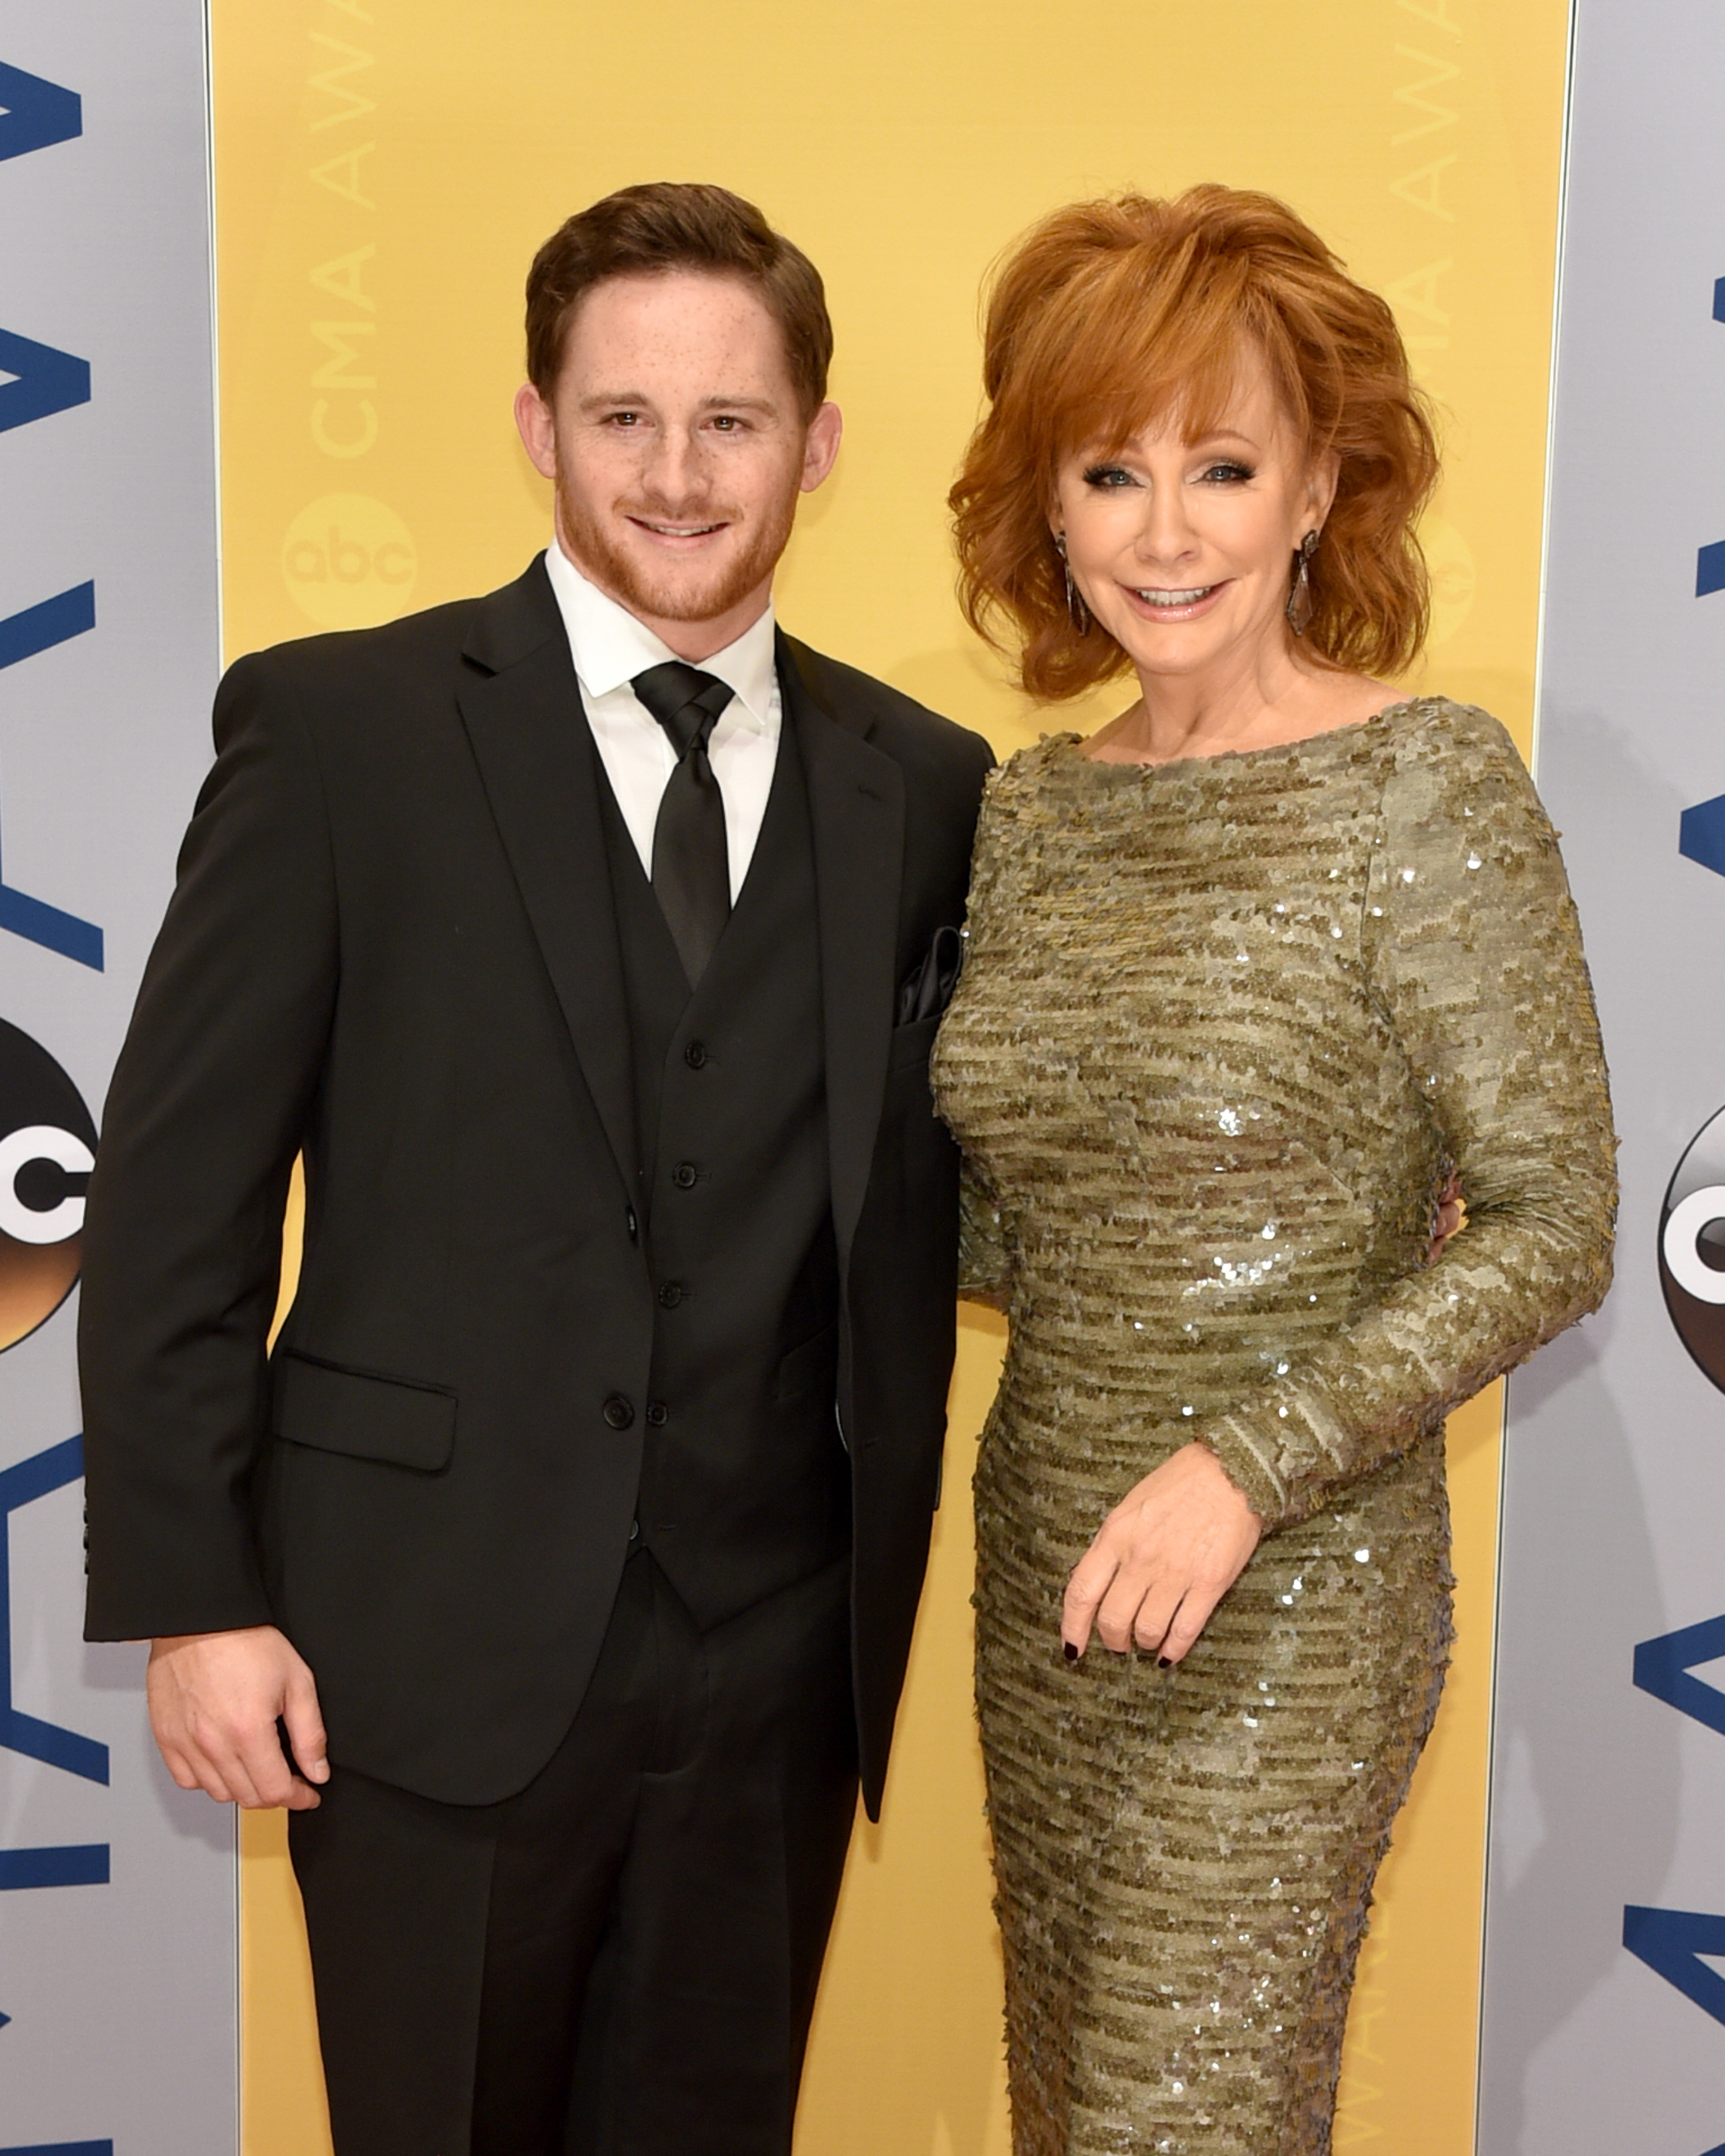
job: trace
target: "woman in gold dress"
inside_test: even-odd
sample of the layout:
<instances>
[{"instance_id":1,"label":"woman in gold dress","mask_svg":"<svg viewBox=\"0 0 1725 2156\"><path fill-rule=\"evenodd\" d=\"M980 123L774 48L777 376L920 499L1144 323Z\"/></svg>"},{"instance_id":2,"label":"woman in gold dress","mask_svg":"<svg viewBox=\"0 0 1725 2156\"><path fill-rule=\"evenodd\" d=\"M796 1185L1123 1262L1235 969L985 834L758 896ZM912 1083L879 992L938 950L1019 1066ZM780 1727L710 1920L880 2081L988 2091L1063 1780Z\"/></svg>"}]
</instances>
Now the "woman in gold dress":
<instances>
[{"instance_id":1,"label":"woman in gold dress","mask_svg":"<svg viewBox=\"0 0 1725 2156\"><path fill-rule=\"evenodd\" d=\"M1374 1875L1436 1706L1450 1634L1443 1416L1599 1302L1607 1288L1615 1182L1605 1071L1578 931L1553 835L1509 738L1483 711L1384 686L1418 652L1427 588L1412 524L1436 476L1431 434L1390 314L1288 209L1265 197L1205 187L1168 203L1130 198L1060 212L1024 241L997 280L987 325L987 408L952 497L971 619L1015 645L1025 686L1052 701L1132 672L1138 700L1090 739L1055 733L994 775L978 839L966 966L936 1054L937 1096L969 1159L968 1278L1009 1311L1011 1342L978 1466L978 1682L1007 1973L1009 2065L1016 2156L1318 2156L1327 2148L1345 2008ZM1434 1259L1435 1213L1453 1170L1468 1218Z\"/></svg>"}]
</instances>

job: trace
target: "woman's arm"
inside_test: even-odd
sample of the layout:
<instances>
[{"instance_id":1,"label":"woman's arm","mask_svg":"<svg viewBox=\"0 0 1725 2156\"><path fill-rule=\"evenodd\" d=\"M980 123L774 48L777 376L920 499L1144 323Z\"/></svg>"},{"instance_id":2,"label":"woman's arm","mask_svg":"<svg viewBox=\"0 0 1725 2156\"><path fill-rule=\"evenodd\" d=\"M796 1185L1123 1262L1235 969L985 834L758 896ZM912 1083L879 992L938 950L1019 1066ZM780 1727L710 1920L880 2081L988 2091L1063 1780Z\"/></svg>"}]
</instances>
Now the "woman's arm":
<instances>
[{"instance_id":1,"label":"woman's arm","mask_svg":"<svg viewBox=\"0 0 1725 2156\"><path fill-rule=\"evenodd\" d=\"M1006 1308L1009 1262L999 1213L968 1158L963 1163L960 1197L960 1237L958 1291L961 1298L1003 1311Z\"/></svg>"},{"instance_id":2,"label":"woman's arm","mask_svg":"<svg viewBox=\"0 0 1725 2156\"><path fill-rule=\"evenodd\" d=\"M1011 1265L999 1211L973 1163L965 1157L961 1179L959 1275L959 1297L1004 1311ZM1002 817L999 793L1004 767L997 767L987 779L973 844L963 945L967 963L973 947L986 939L998 897L1004 860L999 829Z\"/></svg>"},{"instance_id":3,"label":"woman's arm","mask_svg":"<svg viewBox=\"0 0 1725 2156\"><path fill-rule=\"evenodd\" d=\"M1276 1383L1198 1433L1271 1528L1307 1517L1334 1490L1402 1450L1438 1419L1599 1303L1609 1285L1615 1199L1615 1144L1599 1034L1576 919L1553 833L1507 735L1486 714L1453 706L1408 740L1384 798L1382 842L1368 896L1364 957L1465 1192L1468 1223L1434 1265L1407 1276Z\"/></svg>"},{"instance_id":4,"label":"woman's arm","mask_svg":"<svg viewBox=\"0 0 1725 2156\"><path fill-rule=\"evenodd\" d=\"M1093 1624L1108 1647L1157 1649L1167 1664L1183 1656L1267 1530L1294 1522L1411 1443L1443 1414L1600 1302L1609 1284L1615 1196L1615 1145L1599 1031L1573 906L1552 829L1508 737L1486 714L1455 708L1409 742L1384 799L1382 840L1367 897L1365 956L1466 1198L1465 1229L1440 1210L1438 1255L1248 1403L1209 1422L1117 1505L1069 1582L1061 1628L1069 1656L1082 1652Z\"/></svg>"}]
</instances>

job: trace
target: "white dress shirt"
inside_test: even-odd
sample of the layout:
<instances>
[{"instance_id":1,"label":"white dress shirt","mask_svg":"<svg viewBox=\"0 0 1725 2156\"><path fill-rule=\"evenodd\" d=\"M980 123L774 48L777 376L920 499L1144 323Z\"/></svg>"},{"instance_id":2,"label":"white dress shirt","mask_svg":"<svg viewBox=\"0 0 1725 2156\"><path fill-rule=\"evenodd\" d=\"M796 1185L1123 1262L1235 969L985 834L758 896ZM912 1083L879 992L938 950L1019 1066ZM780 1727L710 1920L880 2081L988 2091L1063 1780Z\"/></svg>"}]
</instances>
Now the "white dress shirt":
<instances>
[{"instance_id":1,"label":"white dress shirt","mask_svg":"<svg viewBox=\"0 0 1725 2156\"><path fill-rule=\"evenodd\" d=\"M678 757L663 728L635 696L630 682L649 668L678 657L651 630L581 574L554 541L545 554L546 567L567 633L584 711L617 802L644 868L650 877L654 829L662 795ZM770 602L765 613L733 643L701 663L701 670L723 680L734 693L709 737L709 757L724 803L731 894L734 904L753 855L770 791L782 722L781 698L775 664L773 613Z\"/></svg>"}]
</instances>

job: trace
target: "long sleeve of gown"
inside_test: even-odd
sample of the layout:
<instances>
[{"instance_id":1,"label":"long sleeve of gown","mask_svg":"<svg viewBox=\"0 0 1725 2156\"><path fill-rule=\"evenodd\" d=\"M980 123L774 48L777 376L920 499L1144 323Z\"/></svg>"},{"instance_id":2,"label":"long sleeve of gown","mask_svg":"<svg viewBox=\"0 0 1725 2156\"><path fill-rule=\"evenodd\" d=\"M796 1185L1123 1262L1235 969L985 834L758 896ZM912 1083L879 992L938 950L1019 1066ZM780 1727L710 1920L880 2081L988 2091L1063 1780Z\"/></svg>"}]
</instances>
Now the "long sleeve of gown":
<instances>
[{"instance_id":1,"label":"long sleeve of gown","mask_svg":"<svg viewBox=\"0 0 1725 2156\"><path fill-rule=\"evenodd\" d=\"M970 1162L965 1161L962 1170L960 1202L959 1296L999 1305L1003 1301L1009 1278L1009 1265L999 1211Z\"/></svg>"},{"instance_id":2,"label":"long sleeve of gown","mask_svg":"<svg viewBox=\"0 0 1725 2156\"><path fill-rule=\"evenodd\" d=\"M1010 1276L1009 1258L999 1208L979 1168L967 1153L963 1163L960 1202L959 1296L997 1306L1003 1304ZM964 934L967 955L973 938L984 936L1004 868L998 834L999 772L998 767L987 782L974 843Z\"/></svg>"},{"instance_id":3,"label":"long sleeve of gown","mask_svg":"<svg viewBox=\"0 0 1725 2156\"><path fill-rule=\"evenodd\" d=\"M1435 1264L1406 1275L1274 1381L1197 1430L1271 1527L1287 1525L1320 1508L1329 1493L1395 1455L1445 1414L1599 1303L1609 1285L1615 1198L1615 1145L1600 1038L1575 916L1553 834L1507 735L1486 714L1458 711L1456 732L1407 736L1382 795L1380 832L1363 924L1363 958L1461 1182L1468 1220Z\"/></svg>"}]
</instances>

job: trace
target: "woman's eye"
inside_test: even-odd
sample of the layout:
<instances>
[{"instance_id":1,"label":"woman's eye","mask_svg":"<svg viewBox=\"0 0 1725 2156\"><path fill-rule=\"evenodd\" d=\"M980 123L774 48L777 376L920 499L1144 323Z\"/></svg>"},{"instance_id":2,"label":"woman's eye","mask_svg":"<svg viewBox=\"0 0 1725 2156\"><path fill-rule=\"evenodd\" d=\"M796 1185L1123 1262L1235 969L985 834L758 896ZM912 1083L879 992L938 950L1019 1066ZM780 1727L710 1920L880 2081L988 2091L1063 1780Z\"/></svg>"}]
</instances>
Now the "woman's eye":
<instances>
[{"instance_id":1,"label":"woman's eye","mask_svg":"<svg viewBox=\"0 0 1725 2156\"><path fill-rule=\"evenodd\" d=\"M1084 483L1092 488L1106 489L1131 485L1133 482L1132 475L1123 468L1115 465L1101 465L1087 468L1083 475Z\"/></svg>"},{"instance_id":2,"label":"woman's eye","mask_svg":"<svg viewBox=\"0 0 1725 2156\"><path fill-rule=\"evenodd\" d=\"M1255 475L1251 469L1241 464L1229 460L1222 460L1206 468L1200 476L1205 483L1219 485L1235 485L1247 483Z\"/></svg>"}]
</instances>

